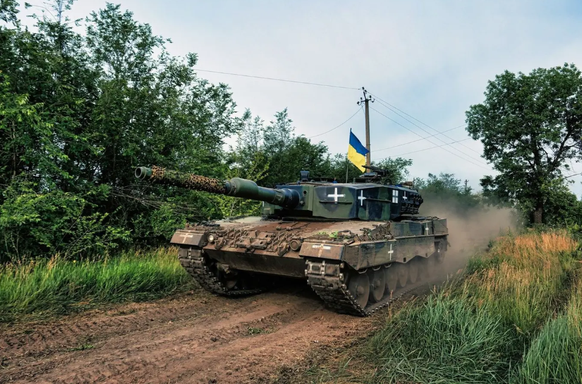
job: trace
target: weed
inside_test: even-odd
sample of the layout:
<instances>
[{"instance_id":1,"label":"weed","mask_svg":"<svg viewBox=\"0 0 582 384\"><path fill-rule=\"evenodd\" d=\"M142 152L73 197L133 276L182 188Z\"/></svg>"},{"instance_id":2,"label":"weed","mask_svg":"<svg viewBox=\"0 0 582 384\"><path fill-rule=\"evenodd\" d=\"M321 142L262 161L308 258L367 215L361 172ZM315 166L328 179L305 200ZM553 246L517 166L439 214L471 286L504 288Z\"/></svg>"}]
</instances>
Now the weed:
<instances>
[{"instance_id":1,"label":"weed","mask_svg":"<svg viewBox=\"0 0 582 384\"><path fill-rule=\"evenodd\" d=\"M271 332L267 329L254 327L249 327L247 330L248 335L253 335L266 334Z\"/></svg>"},{"instance_id":2,"label":"weed","mask_svg":"<svg viewBox=\"0 0 582 384\"><path fill-rule=\"evenodd\" d=\"M78 346L77 347L71 348L67 351L71 352L76 351L80 351L92 349L94 348L94 345L90 344L82 344Z\"/></svg>"}]
</instances>

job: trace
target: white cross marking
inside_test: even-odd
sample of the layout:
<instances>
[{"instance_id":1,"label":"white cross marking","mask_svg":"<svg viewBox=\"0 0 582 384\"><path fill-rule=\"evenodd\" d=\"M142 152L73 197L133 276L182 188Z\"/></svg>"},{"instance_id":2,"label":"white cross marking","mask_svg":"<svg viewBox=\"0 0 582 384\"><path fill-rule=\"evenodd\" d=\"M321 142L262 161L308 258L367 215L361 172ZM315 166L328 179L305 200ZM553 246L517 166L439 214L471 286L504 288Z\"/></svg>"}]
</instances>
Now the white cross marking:
<instances>
[{"instance_id":1,"label":"white cross marking","mask_svg":"<svg viewBox=\"0 0 582 384\"><path fill-rule=\"evenodd\" d=\"M388 252L390 256L390 260L392 260L392 255L394 252L393 248L393 244L391 242L390 247L390 251L388 251Z\"/></svg>"},{"instance_id":2,"label":"white cross marking","mask_svg":"<svg viewBox=\"0 0 582 384\"><path fill-rule=\"evenodd\" d=\"M183 237L183 239L182 243L184 244L187 238L193 238L193 235L188 233L183 233L185 234L181 234L178 236Z\"/></svg>"},{"instance_id":3,"label":"white cross marking","mask_svg":"<svg viewBox=\"0 0 582 384\"><path fill-rule=\"evenodd\" d=\"M338 202L338 198L341 197L345 197L345 195L343 194L338 194L338 189L336 186L335 189L334 194L328 195L326 196L329 197L333 197L335 202Z\"/></svg>"},{"instance_id":4,"label":"white cross marking","mask_svg":"<svg viewBox=\"0 0 582 384\"><path fill-rule=\"evenodd\" d=\"M429 228L428 223L427 223L425 228L427 236L429 233Z\"/></svg>"},{"instance_id":5,"label":"white cross marking","mask_svg":"<svg viewBox=\"0 0 582 384\"><path fill-rule=\"evenodd\" d=\"M363 190L361 190L361 193L359 197L358 196L358 200L360 200L361 204L361 206L363 206L364 200L368 199L367 198L363 196Z\"/></svg>"}]
</instances>

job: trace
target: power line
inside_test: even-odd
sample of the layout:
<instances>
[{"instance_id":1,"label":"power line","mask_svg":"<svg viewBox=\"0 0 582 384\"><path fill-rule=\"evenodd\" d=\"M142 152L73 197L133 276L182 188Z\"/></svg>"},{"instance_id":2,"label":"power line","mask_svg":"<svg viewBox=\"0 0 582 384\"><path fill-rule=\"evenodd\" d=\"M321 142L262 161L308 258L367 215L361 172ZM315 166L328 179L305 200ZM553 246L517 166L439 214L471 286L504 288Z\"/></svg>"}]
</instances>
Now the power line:
<instances>
[{"instance_id":1,"label":"power line","mask_svg":"<svg viewBox=\"0 0 582 384\"><path fill-rule=\"evenodd\" d=\"M382 105L391 110L398 115L407 121L408 121L419 128L425 130L412 122L405 117L400 114L401 113L409 117L423 125L431 129L436 132L440 132L438 130L409 114L395 106L389 103L375 95L374 96L380 103ZM480 153L479 152L463 144L460 145L476 153ZM449 139L452 140L454 139L446 135L442 135ZM456 148L454 149L468 156L469 156ZM438 139L440 140L444 142L444 140Z\"/></svg>"},{"instance_id":2,"label":"power line","mask_svg":"<svg viewBox=\"0 0 582 384\"><path fill-rule=\"evenodd\" d=\"M569 175L568 175L562 178L566 179L579 175L581 175L582 173L581 171L580 173L576 173Z\"/></svg>"},{"instance_id":3,"label":"power line","mask_svg":"<svg viewBox=\"0 0 582 384\"><path fill-rule=\"evenodd\" d=\"M234 76L259 79L264 80L284 82L298 84L325 87L352 90L358 90L361 88L311 82L261 76L244 74L212 70L200 69L196 69L196 71L201 72L213 73ZM417 134L422 140L426 140L432 143L428 138L437 136L441 134L447 138L452 139L443 133L437 130L387 102L375 95L373 95L382 105L412 124L425 132L431 134L424 129L400 114L397 111L415 120L438 133L424 138L420 135L394 120L374 109L378 113L383 116L413 133ZM341 124L327 131L320 134L308 137L309 138L317 137L333 131L346 123L354 117L359 111L359 110ZM448 152L466 161L483 168L485 167L449 151ZM452 148L470 158L472 157L456 148ZM445 143L442 147L449 145L449 143ZM444 140L437 138L439 140L444 143ZM471 150L477 152L471 148L466 147ZM466 140L452 142L454 143Z\"/></svg>"},{"instance_id":4,"label":"power line","mask_svg":"<svg viewBox=\"0 0 582 384\"><path fill-rule=\"evenodd\" d=\"M220 74L242 77L259 79L266 80L283 82L299 84L316 86L334 88L352 90L360 90L360 88L343 86L337 85L318 83L313 82L301 81L285 79L268 77L262 76L250 75L242 74L227 72L211 70L199 69L195 69L195 71L200 72L204 72Z\"/></svg>"},{"instance_id":5,"label":"power line","mask_svg":"<svg viewBox=\"0 0 582 384\"><path fill-rule=\"evenodd\" d=\"M395 148L407 145L424 140L427 138L433 137L443 133L465 127L465 125L462 125L455 127L441 132L441 133L434 134L430 136L407 142L392 146L379 149L374 151L376 153L381 151Z\"/></svg>"},{"instance_id":6,"label":"power line","mask_svg":"<svg viewBox=\"0 0 582 384\"><path fill-rule=\"evenodd\" d=\"M357 111L346 120L337 126L325 132L315 135L306 138L309 139L323 135L331 132L339 128L348 122L360 112L361 112L362 108L360 106Z\"/></svg>"},{"instance_id":7,"label":"power line","mask_svg":"<svg viewBox=\"0 0 582 384\"><path fill-rule=\"evenodd\" d=\"M410 123L414 126L420 129L426 133L431 133L420 126L407 118L398 112L394 109L387 105L383 101L379 100L380 104L387 108L391 111ZM467 157L480 162L482 160L476 158L469 154L464 152L457 148L453 147L453 149L458 152ZM446 141L436 136L436 139L444 143ZM453 138L443 134L443 136L451 140L455 140ZM439 131L431 127L430 128L434 131L440 133ZM416 119L412 115L411 118ZM394 107L395 108L400 111L398 108ZM401 112L407 115L405 112ZM475 150L471 149L471 150L476 152Z\"/></svg>"},{"instance_id":8,"label":"power line","mask_svg":"<svg viewBox=\"0 0 582 384\"><path fill-rule=\"evenodd\" d=\"M465 138L465 139L454 141L449 143L441 144L443 145L438 145L431 147L414 151L409 152L397 155L396 156L398 157L407 155L411 154L425 151L437 148L440 148L454 144L463 142L471 139L469 138Z\"/></svg>"},{"instance_id":9,"label":"power line","mask_svg":"<svg viewBox=\"0 0 582 384\"><path fill-rule=\"evenodd\" d=\"M397 121L393 119L373 108L370 109L372 109L376 112L382 116L406 129L407 130L411 132L434 145L436 145L437 144L433 142L427 138L422 137L421 135L405 126ZM489 169L482 165L473 161L469 158L466 158L462 157L455 153L450 151L443 148L443 150L463 160L485 169ZM444 144L448 145L448 142ZM440 147L444 147L445 145L441 146ZM438 145L436 146L439 147Z\"/></svg>"}]
</instances>

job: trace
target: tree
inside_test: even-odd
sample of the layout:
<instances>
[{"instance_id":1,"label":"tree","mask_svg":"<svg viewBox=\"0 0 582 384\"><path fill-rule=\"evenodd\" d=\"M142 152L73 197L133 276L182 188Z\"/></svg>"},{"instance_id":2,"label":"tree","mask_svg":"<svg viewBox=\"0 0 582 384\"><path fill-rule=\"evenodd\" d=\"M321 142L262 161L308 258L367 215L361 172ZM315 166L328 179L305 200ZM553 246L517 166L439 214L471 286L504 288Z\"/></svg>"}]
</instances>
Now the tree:
<instances>
[{"instance_id":1,"label":"tree","mask_svg":"<svg viewBox=\"0 0 582 384\"><path fill-rule=\"evenodd\" d=\"M480 197L472 193L472 188L464 185L460 179L456 179L454 174L444 173L437 175L429 173L427 179L416 178L414 181L415 188L419 190L425 202L421 208L421 212L434 212L445 207L450 210L457 213L465 214L472 209L480 206Z\"/></svg>"},{"instance_id":2,"label":"tree","mask_svg":"<svg viewBox=\"0 0 582 384\"><path fill-rule=\"evenodd\" d=\"M205 220L222 216L214 201L196 192L139 183L132 174L136 165L156 165L222 178L226 175L225 153L222 148L225 138L239 130L241 126L228 86L224 84L213 85L198 76L194 69L197 58L195 54L179 57L171 56L165 49L166 40L153 34L149 25L134 21L132 13L111 4L93 14L86 20L87 34L76 34L66 14L75 0L49 0L42 8L47 12L35 17L36 25L30 29L21 27L17 12L18 1L4 0L0 2L0 142L0 232L4 247L0 247L0 258L8 259L13 255L50 255L55 252L70 255L81 250L85 253L107 251L117 239L127 241L129 230L135 242L164 241L173 228L180 226L187 220Z\"/></svg>"},{"instance_id":3,"label":"tree","mask_svg":"<svg viewBox=\"0 0 582 384\"><path fill-rule=\"evenodd\" d=\"M382 160L378 162L372 162L372 165L387 171L387 179L393 184L398 184L404 182L409 175L408 167L412 165L412 160L399 157L394 159L388 158Z\"/></svg>"},{"instance_id":4,"label":"tree","mask_svg":"<svg viewBox=\"0 0 582 384\"><path fill-rule=\"evenodd\" d=\"M467 113L467 130L474 139L480 139L484 146L484 158L491 162L500 175L486 177L480 182L484 188L501 199L508 200L523 207L528 207L534 223L542 223L544 210L552 191L561 179L563 171L569 169L567 161L579 157L580 153L577 147L582 136L582 73L571 63L563 66L547 69L536 69L528 75L521 73L516 74L506 71L487 84L484 103L471 106Z\"/></svg>"},{"instance_id":5,"label":"tree","mask_svg":"<svg viewBox=\"0 0 582 384\"><path fill-rule=\"evenodd\" d=\"M405 181L409 174L407 167L412 166L412 160L398 157L393 159L389 158L383 159L377 162L373 161L371 165L387 171L386 179L393 184L397 184ZM356 178L363 174L357 167L347 160L346 155L340 153L333 156L330 161L330 169L327 174L341 182L346 181L346 171L347 173L347 182L351 182Z\"/></svg>"}]
</instances>

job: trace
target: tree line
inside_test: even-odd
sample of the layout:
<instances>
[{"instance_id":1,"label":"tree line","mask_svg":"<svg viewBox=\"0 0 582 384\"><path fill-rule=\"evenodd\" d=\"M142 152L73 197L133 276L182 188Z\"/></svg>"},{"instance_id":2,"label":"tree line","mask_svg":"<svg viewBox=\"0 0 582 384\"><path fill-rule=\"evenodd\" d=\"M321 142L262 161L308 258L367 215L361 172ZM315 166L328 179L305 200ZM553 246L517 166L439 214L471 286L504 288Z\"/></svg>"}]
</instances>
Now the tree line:
<instances>
[{"instance_id":1,"label":"tree line","mask_svg":"<svg viewBox=\"0 0 582 384\"><path fill-rule=\"evenodd\" d=\"M335 178L340 181L357 177L359 170L346 162L345 154L331 154L323 142L316 143L294 133L293 123L286 109L276 112L269 123L247 110L240 114L227 84L212 84L196 73L197 54L175 57L166 50L169 40L154 34L150 26L136 21L131 13L112 3L81 20L70 20L66 14L75 0L53 0L47 4L52 12L34 16L35 27L23 26L17 0L3 0L0 4L0 248L0 260L59 254L64 257L107 254L114 249L165 243L176 228L190 222L257 213L259 206L254 202L141 183L134 179L134 166L151 164L223 179L237 176L252 179L265 186L297 180L300 170L308 169L314 177ZM580 211L578 200L568 192L561 170L578 152L581 109L580 93L573 99L566 95L574 90L567 81L580 79L579 73L573 65L549 71L551 75L562 75L563 93L543 96L559 98L569 106L547 112L548 123L531 131L529 144L516 132L512 138L515 148L496 152L503 130L495 128L510 121L517 128L520 124L512 112L505 110L507 116L494 109L512 100L494 102L496 87L490 84L485 103L471 108L467 116L469 134L485 143L485 158L493 162L500 175L483 179L483 196L459 187L460 181L447 174L416 181L422 189L466 200L466 205L488 203L511 204L527 211L540 211L540 200L547 218L564 217L560 210ZM411 159L390 158L374 165L388 169L390 180L395 183L405 180ZM507 73L491 84L519 87L520 78ZM526 155L537 144L541 145L538 157ZM226 150L224 139L235 136L236 143ZM531 188L515 189L520 176ZM565 144L555 149L555 140L562 140ZM75 26L84 26L83 33L75 32ZM557 134L560 129L570 130L564 135ZM523 163L512 163L520 155ZM538 112L527 110L523 116ZM532 87L544 85L532 81Z\"/></svg>"}]
</instances>

